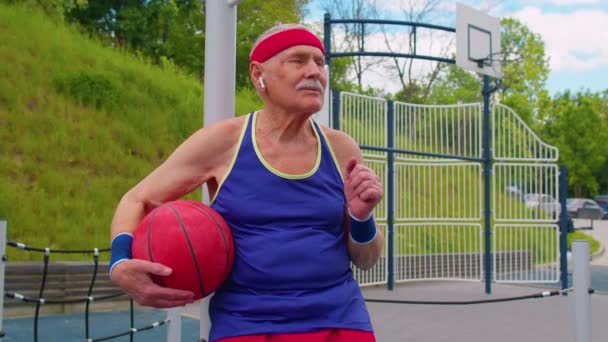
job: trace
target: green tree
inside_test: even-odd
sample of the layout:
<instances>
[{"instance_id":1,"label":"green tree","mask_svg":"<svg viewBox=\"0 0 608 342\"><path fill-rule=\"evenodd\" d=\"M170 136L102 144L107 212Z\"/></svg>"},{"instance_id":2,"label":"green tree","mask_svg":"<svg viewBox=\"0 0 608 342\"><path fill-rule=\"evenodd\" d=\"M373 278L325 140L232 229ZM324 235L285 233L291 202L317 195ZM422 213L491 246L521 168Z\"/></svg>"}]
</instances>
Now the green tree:
<instances>
[{"instance_id":1,"label":"green tree","mask_svg":"<svg viewBox=\"0 0 608 342\"><path fill-rule=\"evenodd\" d=\"M204 1L197 0L48 0L65 7L66 19L80 25L92 34L97 35L108 41L110 45L135 51L159 64L166 60L170 60L176 65L196 75L202 79L204 70L205 12ZM304 15L304 7L310 0L248 0L240 3L237 9L237 88L249 87L249 53L256 38L267 29L279 23L296 23L301 21ZM27 1L43 3L42 0L29 0Z\"/></svg>"},{"instance_id":2,"label":"green tree","mask_svg":"<svg viewBox=\"0 0 608 342\"><path fill-rule=\"evenodd\" d=\"M524 24L513 18L506 18L501 20L501 36L502 68L503 78L501 94L501 102L514 110L527 123L532 124L536 121L542 121L543 116L551 102L549 94L545 87L549 72L549 59L545 54L545 45L539 34L533 32Z\"/></svg>"},{"instance_id":3,"label":"green tree","mask_svg":"<svg viewBox=\"0 0 608 342\"><path fill-rule=\"evenodd\" d=\"M84 1L69 2L66 8L66 19L79 24L92 34L100 36L110 42L112 46L123 47L136 51L158 63L165 59L171 60L177 65L197 75L202 76L203 72L202 52L204 48L204 9L201 0L106 0Z\"/></svg>"},{"instance_id":4,"label":"green tree","mask_svg":"<svg viewBox=\"0 0 608 342\"><path fill-rule=\"evenodd\" d=\"M350 68L352 64L352 58L348 57L338 58L332 59L331 63L330 82L330 86L332 90L336 90L354 92L358 92L359 87L352 81L348 79L348 75Z\"/></svg>"},{"instance_id":5,"label":"green tree","mask_svg":"<svg viewBox=\"0 0 608 342\"><path fill-rule=\"evenodd\" d=\"M600 186L599 178L606 178L600 174L606 165L608 155L605 143L608 139L608 126L599 111L599 106L606 106L605 100L598 93L582 92L573 94L569 91L556 95L550 113L545 122L543 132L549 142L559 147L561 162L567 166L569 175L568 182L571 195L578 197L589 197L599 192Z\"/></svg>"},{"instance_id":6,"label":"green tree","mask_svg":"<svg viewBox=\"0 0 608 342\"><path fill-rule=\"evenodd\" d=\"M64 10L69 0L0 0L0 3L14 4L18 4L35 7L41 8L49 17L56 19L62 20L64 15ZM80 3L88 0L73 0L69 2Z\"/></svg>"},{"instance_id":7,"label":"green tree","mask_svg":"<svg viewBox=\"0 0 608 342\"><path fill-rule=\"evenodd\" d=\"M479 102L483 100L481 91L482 85L480 77L472 73L454 65L450 65L438 78L433 85L430 93L427 99L426 103L431 104L451 104L460 102L464 103Z\"/></svg>"},{"instance_id":8,"label":"green tree","mask_svg":"<svg viewBox=\"0 0 608 342\"><path fill-rule=\"evenodd\" d=\"M599 114L603 123L603 128L607 137L608 135L608 88L602 92L596 94L593 98L593 107ZM598 192L600 194L608 194L608 148L604 148L604 162L602 166L595 171L595 176L598 182L599 187Z\"/></svg>"}]
</instances>

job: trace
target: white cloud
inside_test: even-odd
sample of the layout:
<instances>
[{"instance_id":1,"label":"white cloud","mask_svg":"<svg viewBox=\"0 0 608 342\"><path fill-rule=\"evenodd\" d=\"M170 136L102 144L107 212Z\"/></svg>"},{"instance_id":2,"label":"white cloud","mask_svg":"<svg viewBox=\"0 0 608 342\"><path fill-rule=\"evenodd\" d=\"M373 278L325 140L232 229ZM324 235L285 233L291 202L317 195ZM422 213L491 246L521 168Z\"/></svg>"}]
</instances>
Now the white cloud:
<instances>
[{"instance_id":1,"label":"white cloud","mask_svg":"<svg viewBox=\"0 0 608 342\"><path fill-rule=\"evenodd\" d=\"M553 71L586 71L603 66L608 66L608 16L608 12L600 10L586 9L577 10L567 13L544 13L541 9L534 7L526 7L510 16L519 20L530 28L534 32L540 34L545 43L545 54L550 57L550 66ZM554 2L576 2L573 0L560 0Z\"/></svg>"}]
</instances>

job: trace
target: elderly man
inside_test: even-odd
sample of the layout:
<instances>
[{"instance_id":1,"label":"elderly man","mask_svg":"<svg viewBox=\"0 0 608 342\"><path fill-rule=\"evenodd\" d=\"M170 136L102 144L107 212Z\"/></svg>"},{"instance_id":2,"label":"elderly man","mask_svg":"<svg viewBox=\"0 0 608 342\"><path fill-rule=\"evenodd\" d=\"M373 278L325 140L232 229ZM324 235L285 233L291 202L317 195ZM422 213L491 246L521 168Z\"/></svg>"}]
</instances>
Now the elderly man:
<instances>
[{"instance_id":1,"label":"elderly man","mask_svg":"<svg viewBox=\"0 0 608 342\"><path fill-rule=\"evenodd\" d=\"M128 258L132 232L147 212L165 202L177 199L206 183L212 199L211 206L223 216L231 228L236 248L234 264L229 278L213 296L210 303L211 341L231 342L276 341L361 341L375 341L369 316L359 287L350 268L350 261L362 269L372 268L381 253L384 237L375 225L372 212L383 196L382 184L372 170L364 165L361 152L354 140L343 132L320 126L310 117L322 108L327 78L324 68L324 47L316 35L302 25L280 25L263 33L253 47L250 58L250 76L264 103L263 108L246 116L222 121L199 130L178 147L166 161L122 197L113 218L111 275L114 282L141 304L158 307L176 307L192 302L193 293L156 286L151 280L151 275L168 275L172 271L164 265Z\"/></svg>"}]
</instances>

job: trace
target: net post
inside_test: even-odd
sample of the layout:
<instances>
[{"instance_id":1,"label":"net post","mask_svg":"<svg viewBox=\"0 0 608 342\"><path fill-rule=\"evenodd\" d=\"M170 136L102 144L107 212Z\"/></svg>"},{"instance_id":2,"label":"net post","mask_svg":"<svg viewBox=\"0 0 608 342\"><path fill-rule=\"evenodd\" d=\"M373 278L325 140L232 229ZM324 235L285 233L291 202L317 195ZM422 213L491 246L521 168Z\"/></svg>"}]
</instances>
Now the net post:
<instances>
[{"instance_id":1,"label":"net post","mask_svg":"<svg viewBox=\"0 0 608 342\"><path fill-rule=\"evenodd\" d=\"M173 308L166 309L167 315L167 337L166 342L178 342L182 341L181 334L182 326L181 315L182 311L182 307L177 307Z\"/></svg>"},{"instance_id":2,"label":"net post","mask_svg":"<svg viewBox=\"0 0 608 342\"><path fill-rule=\"evenodd\" d=\"M576 240L572 242L574 262L573 278L573 282L575 322L575 342L591 342L591 310L590 295L589 291L590 287L590 257L589 242L585 240Z\"/></svg>"},{"instance_id":3,"label":"net post","mask_svg":"<svg viewBox=\"0 0 608 342\"><path fill-rule=\"evenodd\" d=\"M3 219L0 219L0 338L5 336L3 328L4 297L5 291L5 273L6 251L6 237L7 221Z\"/></svg>"}]
</instances>

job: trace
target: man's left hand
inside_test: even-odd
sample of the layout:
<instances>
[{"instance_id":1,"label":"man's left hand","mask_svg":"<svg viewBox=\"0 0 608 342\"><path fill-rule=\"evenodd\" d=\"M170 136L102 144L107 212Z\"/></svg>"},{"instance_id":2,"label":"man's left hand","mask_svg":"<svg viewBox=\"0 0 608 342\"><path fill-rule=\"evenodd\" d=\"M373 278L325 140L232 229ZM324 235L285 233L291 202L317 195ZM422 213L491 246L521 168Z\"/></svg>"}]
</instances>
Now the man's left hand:
<instances>
[{"instance_id":1,"label":"man's left hand","mask_svg":"<svg viewBox=\"0 0 608 342\"><path fill-rule=\"evenodd\" d=\"M380 202L383 196L383 186L379 177L375 174L373 170L363 164L358 162L355 158L352 158L347 165L344 185L344 189L347 203L351 215L360 220L366 220L371 214L376 205Z\"/></svg>"}]
</instances>

